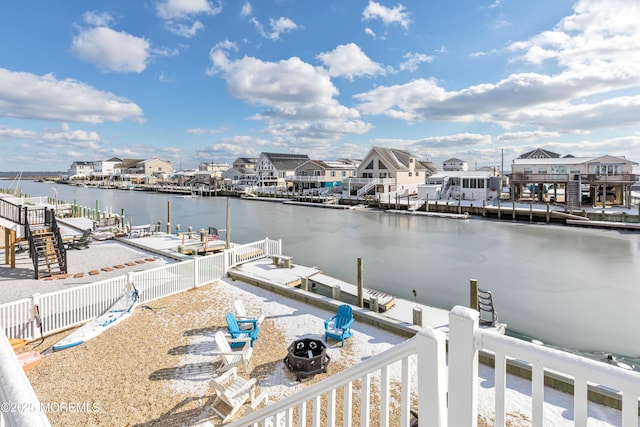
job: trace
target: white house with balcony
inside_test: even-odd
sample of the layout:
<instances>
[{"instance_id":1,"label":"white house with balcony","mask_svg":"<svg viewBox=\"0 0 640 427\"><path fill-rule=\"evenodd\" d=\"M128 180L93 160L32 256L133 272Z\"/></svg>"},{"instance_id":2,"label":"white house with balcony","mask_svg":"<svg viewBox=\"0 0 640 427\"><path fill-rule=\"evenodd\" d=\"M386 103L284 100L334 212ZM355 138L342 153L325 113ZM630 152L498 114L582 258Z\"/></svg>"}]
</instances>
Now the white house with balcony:
<instances>
[{"instance_id":1,"label":"white house with balcony","mask_svg":"<svg viewBox=\"0 0 640 427\"><path fill-rule=\"evenodd\" d=\"M88 161L74 161L71 166L68 170L69 179L88 179L93 174L94 170L94 162Z\"/></svg>"},{"instance_id":2,"label":"white house with balcony","mask_svg":"<svg viewBox=\"0 0 640 427\"><path fill-rule=\"evenodd\" d=\"M344 180L356 176L357 168L353 163L342 161L331 161L309 160L296 168L294 176L287 179L293 183L295 191L311 192L315 191L320 192L327 192L340 191Z\"/></svg>"},{"instance_id":3,"label":"white house with balcony","mask_svg":"<svg viewBox=\"0 0 640 427\"><path fill-rule=\"evenodd\" d=\"M444 171L436 173L428 177L426 183L418 186L418 198L425 200L491 200L499 197L501 190L501 178L493 169L484 169L473 171Z\"/></svg>"},{"instance_id":4,"label":"white house with balcony","mask_svg":"<svg viewBox=\"0 0 640 427\"><path fill-rule=\"evenodd\" d=\"M354 195L361 197L372 196L379 199L387 197L404 196L417 194L418 185L423 184L428 172L424 165L420 162L408 151L394 148L372 147L358 167L356 178L347 179L343 184L343 197L350 197Z\"/></svg>"},{"instance_id":5,"label":"white house with balcony","mask_svg":"<svg viewBox=\"0 0 640 427\"><path fill-rule=\"evenodd\" d=\"M530 200L534 202L549 202L564 203L579 207L584 203L596 206L602 205L631 206L631 188L637 179L632 170L638 163L628 160L623 157L606 155L597 157L577 157L569 156L558 158L517 158L512 161L510 179L510 189L514 200Z\"/></svg>"},{"instance_id":6,"label":"white house with balcony","mask_svg":"<svg viewBox=\"0 0 640 427\"><path fill-rule=\"evenodd\" d=\"M274 187L287 188L287 177L293 177L295 174L295 169L302 164L310 160L308 156L304 154L282 153L272 153L262 152L258 157L255 168L258 187Z\"/></svg>"},{"instance_id":7,"label":"white house with balcony","mask_svg":"<svg viewBox=\"0 0 640 427\"><path fill-rule=\"evenodd\" d=\"M239 189L252 188L257 185L256 168L257 158L252 158L240 157L235 160L230 168L222 172L222 179L226 188L235 188Z\"/></svg>"}]
</instances>

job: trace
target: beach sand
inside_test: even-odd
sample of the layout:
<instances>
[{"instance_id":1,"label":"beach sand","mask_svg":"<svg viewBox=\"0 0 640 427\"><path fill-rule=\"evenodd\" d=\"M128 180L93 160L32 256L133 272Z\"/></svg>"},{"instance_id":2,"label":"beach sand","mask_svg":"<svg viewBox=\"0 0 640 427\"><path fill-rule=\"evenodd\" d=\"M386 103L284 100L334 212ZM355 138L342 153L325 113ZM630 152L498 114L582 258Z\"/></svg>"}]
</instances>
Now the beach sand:
<instances>
[{"instance_id":1,"label":"beach sand","mask_svg":"<svg viewBox=\"0 0 640 427\"><path fill-rule=\"evenodd\" d=\"M323 320L333 314L283 297L274 295L240 282L224 280L139 306L129 319L82 345L46 355L39 366L27 374L40 400L53 409L47 414L53 426L165 426L190 425L207 419L219 426L220 418L209 410L215 394L208 384L220 362L212 353L216 348L213 336L215 331L226 328L225 315L232 310L234 299L241 298L246 306L262 306L266 315L246 374L239 372L246 378L257 378L261 390L266 390L271 401L278 400L389 348L404 339L366 325L354 325L354 336L341 347L339 342L329 341L327 352L331 358L327 374L319 374L299 384L283 363L289 343L303 337L314 337L324 340ZM67 333L47 337L42 345L37 339L25 349L44 351ZM73 403L82 411L55 411L58 406ZM356 394L354 412L359 417L359 407Z\"/></svg>"}]
</instances>

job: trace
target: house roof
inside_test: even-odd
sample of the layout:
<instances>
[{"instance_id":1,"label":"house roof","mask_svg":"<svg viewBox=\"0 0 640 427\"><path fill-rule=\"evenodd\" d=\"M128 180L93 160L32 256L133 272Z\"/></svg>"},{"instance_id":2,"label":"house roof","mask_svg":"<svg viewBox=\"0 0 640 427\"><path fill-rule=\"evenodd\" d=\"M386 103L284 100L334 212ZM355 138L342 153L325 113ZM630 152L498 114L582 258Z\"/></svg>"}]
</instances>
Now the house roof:
<instances>
[{"instance_id":1,"label":"house roof","mask_svg":"<svg viewBox=\"0 0 640 427\"><path fill-rule=\"evenodd\" d=\"M527 152L519 156L518 158L531 158L536 154L544 156L546 158L559 158L560 154L546 150L541 148L537 148L537 149Z\"/></svg>"},{"instance_id":2,"label":"house roof","mask_svg":"<svg viewBox=\"0 0 640 427\"><path fill-rule=\"evenodd\" d=\"M139 163L143 161L145 159L124 159L121 163L116 165L117 168L123 169L127 169L136 167Z\"/></svg>"},{"instance_id":3,"label":"house roof","mask_svg":"<svg viewBox=\"0 0 640 427\"><path fill-rule=\"evenodd\" d=\"M529 158L519 158L512 160L512 164L517 165L529 165L538 164L545 165L543 164L554 165L573 165L577 164L601 162L608 163L618 162L621 163L629 163L635 165L638 163L627 160L623 157L604 155L605 156L589 157L573 157L551 158L537 158L533 159Z\"/></svg>"},{"instance_id":4,"label":"house roof","mask_svg":"<svg viewBox=\"0 0 640 427\"><path fill-rule=\"evenodd\" d=\"M275 169L283 171L291 170L292 171L301 164L311 159L305 154L277 153L267 153L263 152L262 155L266 157Z\"/></svg>"},{"instance_id":5,"label":"house roof","mask_svg":"<svg viewBox=\"0 0 640 427\"><path fill-rule=\"evenodd\" d=\"M444 161L443 163L467 163L466 161L456 158L451 158L449 159Z\"/></svg>"},{"instance_id":6,"label":"house roof","mask_svg":"<svg viewBox=\"0 0 640 427\"><path fill-rule=\"evenodd\" d=\"M355 170L355 165L347 163L340 161L330 161L314 160L310 160L305 162L297 167L302 167L309 163L311 163L320 168L325 169L338 169L342 170L344 169L351 170Z\"/></svg>"},{"instance_id":7,"label":"house roof","mask_svg":"<svg viewBox=\"0 0 640 427\"><path fill-rule=\"evenodd\" d=\"M415 156L411 155L408 151L399 149L392 148L378 147L373 147L371 150L377 152L379 156L385 160L390 166L397 170L405 170L409 169L409 158L415 158ZM415 169L420 170L426 170L423 164L417 161L416 160Z\"/></svg>"}]
</instances>

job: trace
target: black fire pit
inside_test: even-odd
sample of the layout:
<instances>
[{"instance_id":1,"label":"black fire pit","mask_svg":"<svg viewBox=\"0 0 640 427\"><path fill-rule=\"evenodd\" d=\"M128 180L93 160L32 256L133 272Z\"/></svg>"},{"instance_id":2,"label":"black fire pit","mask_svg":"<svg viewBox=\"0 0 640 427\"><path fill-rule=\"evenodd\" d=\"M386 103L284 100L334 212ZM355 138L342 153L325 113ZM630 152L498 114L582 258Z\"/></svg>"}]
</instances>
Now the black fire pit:
<instances>
[{"instance_id":1,"label":"black fire pit","mask_svg":"<svg viewBox=\"0 0 640 427\"><path fill-rule=\"evenodd\" d=\"M288 354L285 358L284 361L289 370L296 374L296 380L301 381L309 377L318 373L326 373L330 358L326 353L326 346L322 341L309 338L304 338L293 342L288 348Z\"/></svg>"}]
</instances>

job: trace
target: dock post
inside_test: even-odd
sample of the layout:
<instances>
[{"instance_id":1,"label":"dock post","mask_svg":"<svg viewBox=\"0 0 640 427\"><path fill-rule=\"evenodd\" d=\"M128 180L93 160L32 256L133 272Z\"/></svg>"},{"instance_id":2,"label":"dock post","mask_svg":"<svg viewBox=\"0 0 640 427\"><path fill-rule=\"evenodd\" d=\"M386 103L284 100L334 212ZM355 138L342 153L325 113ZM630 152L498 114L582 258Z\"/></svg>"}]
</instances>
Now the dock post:
<instances>
[{"instance_id":1,"label":"dock post","mask_svg":"<svg viewBox=\"0 0 640 427\"><path fill-rule=\"evenodd\" d=\"M499 198L498 201L498 211L497 215L498 219L501 219L501 202Z\"/></svg>"},{"instance_id":2,"label":"dock post","mask_svg":"<svg viewBox=\"0 0 640 427\"><path fill-rule=\"evenodd\" d=\"M512 203L512 221L515 221L516 219L516 213L515 200L513 200Z\"/></svg>"},{"instance_id":3,"label":"dock post","mask_svg":"<svg viewBox=\"0 0 640 427\"><path fill-rule=\"evenodd\" d=\"M371 311L373 311L377 313L379 312L379 309L378 298L374 296L371 296L369 300L369 307Z\"/></svg>"},{"instance_id":4,"label":"dock post","mask_svg":"<svg viewBox=\"0 0 640 427\"><path fill-rule=\"evenodd\" d=\"M547 202L546 209L546 223L550 223L550 207L548 203Z\"/></svg>"},{"instance_id":5,"label":"dock post","mask_svg":"<svg viewBox=\"0 0 640 427\"><path fill-rule=\"evenodd\" d=\"M363 261L362 257L358 257L357 260L357 287L358 305L361 309L364 305L363 300Z\"/></svg>"},{"instance_id":6,"label":"dock post","mask_svg":"<svg viewBox=\"0 0 640 427\"><path fill-rule=\"evenodd\" d=\"M413 324L422 327L422 309L419 307L414 307L413 310Z\"/></svg>"},{"instance_id":7,"label":"dock post","mask_svg":"<svg viewBox=\"0 0 640 427\"><path fill-rule=\"evenodd\" d=\"M302 277L301 280L301 287L304 291L308 291L308 277Z\"/></svg>"},{"instance_id":8,"label":"dock post","mask_svg":"<svg viewBox=\"0 0 640 427\"><path fill-rule=\"evenodd\" d=\"M473 310L478 310L478 281L475 279L470 279L470 308L475 309Z\"/></svg>"},{"instance_id":9,"label":"dock post","mask_svg":"<svg viewBox=\"0 0 640 427\"><path fill-rule=\"evenodd\" d=\"M534 222L533 221L533 204L531 200L530 202L529 215L530 223Z\"/></svg>"},{"instance_id":10,"label":"dock post","mask_svg":"<svg viewBox=\"0 0 640 427\"><path fill-rule=\"evenodd\" d=\"M339 285L334 285L332 288L332 297L333 299L338 301L340 300L340 296L341 290Z\"/></svg>"},{"instance_id":11,"label":"dock post","mask_svg":"<svg viewBox=\"0 0 640 427\"><path fill-rule=\"evenodd\" d=\"M482 202L482 216L485 217L486 217L486 202L484 199Z\"/></svg>"},{"instance_id":12,"label":"dock post","mask_svg":"<svg viewBox=\"0 0 640 427\"><path fill-rule=\"evenodd\" d=\"M167 234L171 234L171 202L170 199L167 203L167 221L166 232Z\"/></svg>"}]
</instances>

